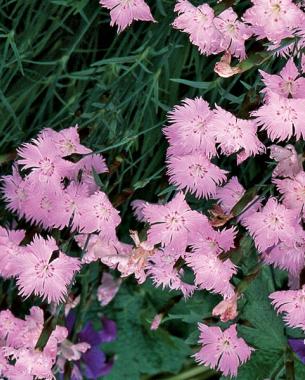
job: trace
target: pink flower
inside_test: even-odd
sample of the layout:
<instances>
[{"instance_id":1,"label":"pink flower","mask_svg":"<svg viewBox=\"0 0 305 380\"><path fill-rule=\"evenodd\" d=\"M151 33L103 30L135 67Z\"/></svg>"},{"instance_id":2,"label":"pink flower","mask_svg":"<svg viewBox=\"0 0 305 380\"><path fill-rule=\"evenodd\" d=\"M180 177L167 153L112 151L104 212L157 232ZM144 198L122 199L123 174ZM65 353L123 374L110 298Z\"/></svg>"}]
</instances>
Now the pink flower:
<instances>
[{"instance_id":1,"label":"pink flower","mask_svg":"<svg viewBox=\"0 0 305 380\"><path fill-rule=\"evenodd\" d=\"M200 153L193 153L193 154L182 156L173 156L168 158L167 162L168 168L169 182L175 185L180 190L186 189L192 193L198 198L207 198L215 196L216 192L217 186L222 184L226 179L226 171L213 164L210 160Z\"/></svg>"},{"instance_id":2,"label":"pink flower","mask_svg":"<svg viewBox=\"0 0 305 380\"><path fill-rule=\"evenodd\" d=\"M158 244L160 243L164 246L169 246L178 251L176 252L184 252L189 238L189 234L197 223L201 223L203 219L205 220L204 216L198 212L192 211L186 202L184 194L180 191L171 201L164 205L151 204L151 205L145 207L143 211L145 218L149 221L150 225L148 232L148 242L152 244Z\"/></svg>"},{"instance_id":3,"label":"pink flower","mask_svg":"<svg viewBox=\"0 0 305 380\"><path fill-rule=\"evenodd\" d=\"M151 323L150 329L154 331L158 329L161 323L164 316L163 313L158 313L160 314L156 314Z\"/></svg>"},{"instance_id":4,"label":"pink flower","mask_svg":"<svg viewBox=\"0 0 305 380\"><path fill-rule=\"evenodd\" d=\"M114 240L116 236L115 235L115 229L119 224L121 220L119 213L112 205L107 196L104 192L98 191L87 199L85 204L81 205L79 211L84 216L81 222L83 227L82 232L85 233L89 233L98 232L102 235L109 240Z\"/></svg>"},{"instance_id":5,"label":"pink flower","mask_svg":"<svg viewBox=\"0 0 305 380\"><path fill-rule=\"evenodd\" d=\"M254 115L256 124L261 127L262 130L266 130L269 138L273 141L277 140L280 141L284 141L294 136L298 139L305 137L305 99L289 99L282 97L275 93L268 91L268 103L266 103L257 110L251 113L253 117Z\"/></svg>"},{"instance_id":6,"label":"pink flower","mask_svg":"<svg viewBox=\"0 0 305 380\"><path fill-rule=\"evenodd\" d=\"M25 205L31 193L30 185L30 181L28 176L24 179L21 177L17 166L13 165L13 171L12 175L3 176L2 179L3 182L2 189L5 201L7 202L7 207L9 210L17 213L19 217L24 216L25 210Z\"/></svg>"},{"instance_id":7,"label":"pink flower","mask_svg":"<svg viewBox=\"0 0 305 380\"><path fill-rule=\"evenodd\" d=\"M269 295L269 297L272 301L272 305L274 306L278 313L284 313L284 320L287 325L291 327L300 328L305 330L305 288L303 285L303 288L299 290L278 291Z\"/></svg>"},{"instance_id":8,"label":"pink flower","mask_svg":"<svg viewBox=\"0 0 305 380\"><path fill-rule=\"evenodd\" d=\"M238 367L247 361L248 361L251 355L251 351L255 351L252 347L248 346L245 341L237 336L236 324L231 325L229 328L223 331L217 326L210 327L199 322L200 337L199 342L202 346L201 350L195 354L195 360L201 364L209 366L222 372L224 376L237 376Z\"/></svg>"},{"instance_id":9,"label":"pink flower","mask_svg":"<svg viewBox=\"0 0 305 380\"><path fill-rule=\"evenodd\" d=\"M188 0L179 0L175 6L175 12L179 13L173 23L174 28L187 33L191 42L198 47L201 53L206 55L215 54L223 50L219 46L221 35L217 30L214 24L214 10L207 4L203 4L197 7L193 6Z\"/></svg>"},{"instance_id":10,"label":"pink flower","mask_svg":"<svg viewBox=\"0 0 305 380\"><path fill-rule=\"evenodd\" d=\"M300 234L301 235L297 234L292 242L284 243L286 242L281 242L274 247L268 250L263 253L263 261L267 264L271 264L281 269L286 270L291 274L295 276L299 274L305 265L305 237L303 229Z\"/></svg>"},{"instance_id":11,"label":"pink flower","mask_svg":"<svg viewBox=\"0 0 305 380\"><path fill-rule=\"evenodd\" d=\"M213 115L208 103L200 97L196 97L195 99L185 99L182 103L182 105L177 106L168 114L169 124L163 131L170 144L170 147L168 151L169 155L181 155L200 152L210 158L217 155L214 135L210 132L209 123Z\"/></svg>"},{"instance_id":12,"label":"pink flower","mask_svg":"<svg viewBox=\"0 0 305 380\"><path fill-rule=\"evenodd\" d=\"M63 178L73 164L61 158L58 154L51 139L44 137L39 137L38 135L37 139L32 141L32 143L27 143L17 150L17 152L20 157L17 161L18 164L23 165L23 170L31 169L31 177L36 180L47 183L51 186L60 182L61 178Z\"/></svg>"},{"instance_id":13,"label":"pink flower","mask_svg":"<svg viewBox=\"0 0 305 380\"><path fill-rule=\"evenodd\" d=\"M149 6L142 0L100 0L99 2L101 6L105 8L110 10L111 21L110 26L118 25L118 34L129 26L130 26L133 21L155 21L151 13Z\"/></svg>"},{"instance_id":14,"label":"pink flower","mask_svg":"<svg viewBox=\"0 0 305 380\"><path fill-rule=\"evenodd\" d=\"M194 251L186 254L186 262L192 269L195 275L195 284L201 289L205 289L211 292L220 294L227 298L232 297L234 293L234 289L230 282L233 275L237 273L237 269L230 259L223 261L220 260L215 253L201 249L197 249Z\"/></svg>"},{"instance_id":15,"label":"pink flower","mask_svg":"<svg viewBox=\"0 0 305 380\"><path fill-rule=\"evenodd\" d=\"M154 255L149 258L149 262L147 266L149 276L151 277L154 283L157 287L162 286L163 289L167 287L172 290L180 290L183 294L185 298L191 296L195 289L195 286L187 283L182 280L184 272L183 269L176 268L177 256L174 251L168 248L163 249L165 250L158 250Z\"/></svg>"},{"instance_id":16,"label":"pink flower","mask_svg":"<svg viewBox=\"0 0 305 380\"><path fill-rule=\"evenodd\" d=\"M219 316L220 320L223 322L227 322L236 318L238 314L237 309L237 305L238 295L235 293L231 298L225 299L215 306L212 312L213 317L214 316Z\"/></svg>"},{"instance_id":17,"label":"pink flower","mask_svg":"<svg viewBox=\"0 0 305 380\"><path fill-rule=\"evenodd\" d=\"M239 119L229 112L224 110L220 107L216 106L215 114L210 124L211 130L214 134L216 142L218 143L223 154L228 155L235 153L237 153L237 163L239 164L249 157L263 152L265 149L264 145L260 142L256 134L257 132L257 128L254 122L250 120Z\"/></svg>"},{"instance_id":18,"label":"pink flower","mask_svg":"<svg viewBox=\"0 0 305 380\"><path fill-rule=\"evenodd\" d=\"M300 228L298 214L293 210L289 210L283 205L279 204L275 198L269 198L266 204L260 212L256 212L244 218L244 224L252 237L258 250L262 252L275 245L281 242L289 243L293 241L296 233Z\"/></svg>"},{"instance_id":19,"label":"pink flower","mask_svg":"<svg viewBox=\"0 0 305 380\"><path fill-rule=\"evenodd\" d=\"M280 72L278 75L272 75L260 70L260 74L262 75L263 81L266 87L264 90L267 94L268 98L268 92L270 91L275 93L286 98L290 97L295 98L305 98L305 89L304 91L305 83L305 78L301 77L295 64L294 63L293 58L291 58Z\"/></svg>"},{"instance_id":20,"label":"pink flower","mask_svg":"<svg viewBox=\"0 0 305 380\"><path fill-rule=\"evenodd\" d=\"M139 222L144 222L145 220L145 218L143 212L144 208L149 205L149 202L148 202L141 200L135 200L131 202L131 205L133 212L134 215Z\"/></svg>"},{"instance_id":21,"label":"pink flower","mask_svg":"<svg viewBox=\"0 0 305 380\"><path fill-rule=\"evenodd\" d=\"M257 35L260 40L266 38L271 42L276 43L280 42L283 38L291 37L298 28L302 28L304 21L304 16L302 11L290 0L252 0L253 6L245 11L243 18L246 23L250 24L255 35Z\"/></svg>"},{"instance_id":22,"label":"pink flower","mask_svg":"<svg viewBox=\"0 0 305 380\"><path fill-rule=\"evenodd\" d=\"M217 17L214 19L214 23L217 29L221 35L220 47L224 50L228 50L232 55L240 59L244 59L246 57L245 46L245 42L252 34L251 28L242 22L238 21L238 17L231 7L224 11Z\"/></svg>"},{"instance_id":23,"label":"pink flower","mask_svg":"<svg viewBox=\"0 0 305 380\"><path fill-rule=\"evenodd\" d=\"M97 292L97 296L98 300L101 304L101 306L106 306L115 296L119 290L122 280L120 279L115 279L110 273L104 272L102 278L101 285L98 287Z\"/></svg>"},{"instance_id":24,"label":"pink flower","mask_svg":"<svg viewBox=\"0 0 305 380\"><path fill-rule=\"evenodd\" d=\"M53 253L59 250L53 237L46 240L37 235L33 238L33 242L26 247L22 255L18 255L17 268L18 268L17 283L21 295L27 297L34 293L34 295L40 296L45 299L50 303L53 302L58 303L63 301L67 293L67 287L73 279L74 275L80 268L80 263L78 259L70 257L59 251L58 257L53 259Z\"/></svg>"},{"instance_id":25,"label":"pink flower","mask_svg":"<svg viewBox=\"0 0 305 380\"><path fill-rule=\"evenodd\" d=\"M277 179L273 180L276 185L277 189L282 195L282 202L287 208L292 209L296 209L299 213L303 212L304 217L305 197L305 172L301 171L293 178Z\"/></svg>"},{"instance_id":26,"label":"pink flower","mask_svg":"<svg viewBox=\"0 0 305 380\"><path fill-rule=\"evenodd\" d=\"M78 124L76 126L64 129L58 132L51 129L45 129L41 132L40 137L47 139L51 139L55 146L57 150L58 155L62 157L62 158L74 154L87 154L92 152L92 151L80 143L80 138L78 132Z\"/></svg>"},{"instance_id":27,"label":"pink flower","mask_svg":"<svg viewBox=\"0 0 305 380\"><path fill-rule=\"evenodd\" d=\"M289 144L284 147L276 145L270 145L270 157L278 162L277 166L273 171L273 177L290 177L294 178L299 172L303 170L302 161L302 155L298 156L294 146Z\"/></svg>"},{"instance_id":28,"label":"pink flower","mask_svg":"<svg viewBox=\"0 0 305 380\"><path fill-rule=\"evenodd\" d=\"M22 249L19 245L25 237L25 230L7 230L1 227L0 228L0 273L2 277L7 278L15 275L15 266L16 258L20 254Z\"/></svg>"},{"instance_id":29,"label":"pink flower","mask_svg":"<svg viewBox=\"0 0 305 380\"><path fill-rule=\"evenodd\" d=\"M228 78L234 75L241 73L242 71L238 66L232 67L231 64L231 53L227 50L224 55L221 57L220 61L215 64L214 71L217 74L221 77L226 78Z\"/></svg>"},{"instance_id":30,"label":"pink flower","mask_svg":"<svg viewBox=\"0 0 305 380\"><path fill-rule=\"evenodd\" d=\"M99 154L91 154L84 157L77 162L75 169L74 175L74 179L76 182L78 177L81 177L82 184L86 184L91 195L100 189L99 188L96 183L94 178L93 171L97 174L106 173L108 172L108 169L105 160L103 156Z\"/></svg>"}]
</instances>

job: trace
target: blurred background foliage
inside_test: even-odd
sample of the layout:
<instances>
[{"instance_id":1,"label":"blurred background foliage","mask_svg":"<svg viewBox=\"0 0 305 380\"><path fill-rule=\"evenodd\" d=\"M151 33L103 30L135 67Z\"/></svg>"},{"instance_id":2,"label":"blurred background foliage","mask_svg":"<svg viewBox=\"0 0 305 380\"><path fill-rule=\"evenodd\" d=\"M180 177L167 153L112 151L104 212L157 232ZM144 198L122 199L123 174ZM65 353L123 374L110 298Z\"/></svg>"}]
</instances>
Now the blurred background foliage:
<instances>
[{"instance_id":1,"label":"blurred background foliage","mask_svg":"<svg viewBox=\"0 0 305 380\"><path fill-rule=\"evenodd\" d=\"M122 240L128 241L128 230L138 226L131 214L130 201L137 198L155 201L161 197L168 199L174 190L167 182L164 160L167 143L162 135L162 127L166 121L166 112L186 97L203 96L211 105L217 104L245 118L260 102L259 92L262 87L256 66L244 73L227 79L217 77L213 69L219 57L203 57L189 42L186 35L175 30L170 26L174 18L174 0L148 0L157 23L135 23L127 31L117 36L115 28L109 27L109 13L100 8L97 0L0 0L0 159L2 174L8 171L8 160L14 157L15 149L23 142L35 136L37 132L46 127L58 130L78 123L83 141L95 151L103 153L110 168L110 175L101 176L101 184L121 213L124 222L119 231ZM149 283L139 288L132 279L127 279L113 302L103 312L117 321L119 334L116 342L106 345L105 349L116 357L114 368L106 380L144 380L151 379L184 380L188 379L199 380L220 378L212 370L195 366L190 355L195 352L198 335L196 324L204 318L211 318L212 307L221 299L203 292L186 301L177 293L156 289ZM241 320L251 319L252 324L244 323L241 328L246 340L255 347L263 346L255 355L256 359L243 367L238 378L242 380L284 379L286 340L281 320L276 316L267 299L267 293L274 290L274 278L282 285L287 279L278 270L273 277L264 273L270 269L265 268L244 295ZM246 188L252 187L262 179L261 163L267 159L265 155L242 164L238 172L240 180ZM257 258L250 240L239 248L248 255L242 269L246 276L257 263ZM150 324L155 314L165 309L170 310L158 332L150 331ZM233 174L238 173L234 159L222 157L218 163ZM260 67L268 71L281 67L281 59L270 58ZM95 319L101 312L101 307L92 301L92 306L87 312L85 319ZM210 203L190 197L189 202L198 209L206 210ZM235 8L240 14L248 3L236 0ZM263 45L251 42L251 52L263 50ZM254 306L246 301L258 294L260 298ZM304 371L298 363L296 369L300 379L305 377ZM92 271L92 282L98 281L98 275ZM216 1L210 1L209 5L216 6ZM1 284L3 292L8 284Z\"/></svg>"}]
</instances>

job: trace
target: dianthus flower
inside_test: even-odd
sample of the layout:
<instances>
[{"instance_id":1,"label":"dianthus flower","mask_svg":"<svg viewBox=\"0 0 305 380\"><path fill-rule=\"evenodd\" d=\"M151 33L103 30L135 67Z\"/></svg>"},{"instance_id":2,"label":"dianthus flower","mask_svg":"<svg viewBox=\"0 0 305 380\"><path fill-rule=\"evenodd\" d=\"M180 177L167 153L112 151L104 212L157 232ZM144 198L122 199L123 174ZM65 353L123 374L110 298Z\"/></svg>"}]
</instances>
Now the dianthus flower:
<instances>
[{"instance_id":1,"label":"dianthus flower","mask_svg":"<svg viewBox=\"0 0 305 380\"><path fill-rule=\"evenodd\" d=\"M261 211L252 214L246 217L243 221L250 234L254 240L256 246L259 251L262 252L281 242L289 243L292 242L297 231L301 228L299 224L299 217L295 210L289 210L283 205L278 203L275 198L270 198Z\"/></svg>"},{"instance_id":2,"label":"dianthus flower","mask_svg":"<svg viewBox=\"0 0 305 380\"><path fill-rule=\"evenodd\" d=\"M278 163L272 174L273 177L289 177L294 178L299 172L303 170L302 161L302 155L298 156L298 155L293 145L288 144L284 147L279 146L275 145L270 146L270 157L278 162Z\"/></svg>"},{"instance_id":3,"label":"dianthus flower","mask_svg":"<svg viewBox=\"0 0 305 380\"><path fill-rule=\"evenodd\" d=\"M272 301L272 305L274 306L278 313L284 313L284 320L287 325L291 327L300 328L305 329L305 288L303 285L303 288L299 290L278 291L271 294L269 296Z\"/></svg>"},{"instance_id":4,"label":"dianthus flower","mask_svg":"<svg viewBox=\"0 0 305 380\"><path fill-rule=\"evenodd\" d=\"M210 327L199 322L200 337L199 342L202 346L201 350L195 354L195 360L201 364L209 366L222 372L224 376L231 376L229 377L237 376L238 367L249 360L251 353L254 349L248 345L243 339L237 336L236 324L232 325L223 332L220 327L212 326Z\"/></svg>"},{"instance_id":5,"label":"dianthus flower","mask_svg":"<svg viewBox=\"0 0 305 380\"><path fill-rule=\"evenodd\" d=\"M21 253L22 247L19 246L22 241L25 237L25 230L8 230L0 226L0 275L5 278L8 278L15 275L15 267L16 257Z\"/></svg>"},{"instance_id":6,"label":"dianthus flower","mask_svg":"<svg viewBox=\"0 0 305 380\"><path fill-rule=\"evenodd\" d=\"M301 29L304 22L304 13L290 0L252 0L253 6L244 13L243 18L245 22L251 25L254 34L260 39L266 38L273 43L278 43L283 39L291 36L299 29Z\"/></svg>"},{"instance_id":7,"label":"dianthus flower","mask_svg":"<svg viewBox=\"0 0 305 380\"><path fill-rule=\"evenodd\" d=\"M101 304L101 306L106 306L115 296L119 290L122 281L119 277L119 279L114 278L110 273L104 272L102 278L101 283L97 290L97 296L98 300Z\"/></svg>"},{"instance_id":8,"label":"dianthus flower","mask_svg":"<svg viewBox=\"0 0 305 380\"><path fill-rule=\"evenodd\" d=\"M263 261L267 264L271 264L281 269L286 270L291 274L295 276L299 274L305 265L305 237L303 229L300 233L300 236L297 234L292 242L284 243L286 242L281 242L275 246L270 249L266 250L263 254Z\"/></svg>"},{"instance_id":9,"label":"dianthus flower","mask_svg":"<svg viewBox=\"0 0 305 380\"><path fill-rule=\"evenodd\" d=\"M282 195L282 202L287 208L291 209L295 209L299 212L304 214L305 208L304 210L305 202L305 172L301 171L293 178L277 179L273 180L276 185L277 189Z\"/></svg>"},{"instance_id":10,"label":"dianthus flower","mask_svg":"<svg viewBox=\"0 0 305 380\"><path fill-rule=\"evenodd\" d=\"M214 10L207 4L203 4L197 7L193 6L188 0L178 0L174 9L178 14L173 23L174 28L187 33L191 42L199 48L200 52L207 55L218 53L223 50L219 47L219 42L221 35L217 30L214 24Z\"/></svg>"},{"instance_id":11,"label":"dianthus flower","mask_svg":"<svg viewBox=\"0 0 305 380\"><path fill-rule=\"evenodd\" d=\"M78 259L70 257L61 252L56 259L52 257L54 252L58 252L58 248L53 237L46 240L36 234L32 243L25 247L23 253L19 256L16 264L18 273L17 276L17 283L21 295L27 297L34 293L34 295L40 296L50 302L58 303L63 301L67 292L67 287L73 279L74 275L80 268L80 263Z\"/></svg>"},{"instance_id":12,"label":"dianthus flower","mask_svg":"<svg viewBox=\"0 0 305 380\"><path fill-rule=\"evenodd\" d=\"M118 33L122 32L125 29L130 26L133 21L155 21L152 15L149 7L144 0L100 0L99 2L101 6L105 8L110 10L111 23L110 24L111 26L118 25Z\"/></svg>"},{"instance_id":13,"label":"dianthus flower","mask_svg":"<svg viewBox=\"0 0 305 380\"><path fill-rule=\"evenodd\" d=\"M186 254L186 262L192 269L195 275L195 284L201 289L205 289L211 292L220 294L227 298L231 297L234 293L234 289L230 281L233 275L237 273L237 269L230 259L226 259L225 261L221 261L215 254L210 251L206 251L203 249L197 249L194 251Z\"/></svg>"},{"instance_id":14,"label":"dianthus flower","mask_svg":"<svg viewBox=\"0 0 305 380\"><path fill-rule=\"evenodd\" d=\"M167 163L168 168L169 182L175 185L178 189L182 190L185 189L189 191L199 198L208 198L216 195L217 185L221 185L226 179L227 172L211 162L207 157L199 153L195 153L190 155L180 156L172 156L168 158Z\"/></svg>"},{"instance_id":15,"label":"dianthus flower","mask_svg":"<svg viewBox=\"0 0 305 380\"><path fill-rule=\"evenodd\" d=\"M266 130L269 138L273 141L277 140L280 141L284 141L289 139L294 136L298 139L305 137L305 99L288 99L270 91L268 93L268 102L263 105L257 110L251 113L255 118L256 124L261 127L262 130Z\"/></svg>"},{"instance_id":16,"label":"dianthus flower","mask_svg":"<svg viewBox=\"0 0 305 380\"><path fill-rule=\"evenodd\" d=\"M188 244L189 234L197 223L201 223L205 218L203 215L196 211L191 210L185 199L184 193L179 192L171 201L164 205L151 204L151 205L145 207L143 211L145 218L149 221L150 225L148 232L148 242L152 244L161 244L164 246L170 246L179 252L183 252Z\"/></svg>"},{"instance_id":17,"label":"dianthus flower","mask_svg":"<svg viewBox=\"0 0 305 380\"><path fill-rule=\"evenodd\" d=\"M211 130L214 134L216 142L218 143L222 153L226 155L230 155L237 152L237 163L239 164L249 157L263 152L265 149L264 145L260 142L256 134L257 132L257 127L252 120L245 120L236 118L234 115L220 107L216 106L213 119L211 121L210 126Z\"/></svg>"},{"instance_id":18,"label":"dianthus flower","mask_svg":"<svg viewBox=\"0 0 305 380\"><path fill-rule=\"evenodd\" d=\"M224 51L228 51L234 56L240 59L244 59L246 57L245 46L245 42L252 34L252 30L249 26L238 20L238 17L231 7L224 11L218 16L214 19L214 23L217 29L221 35L220 46Z\"/></svg>"},{"instance_id":19,"label":"dianthus flower","mask_svg":"<svg viewBox=\"0 0 305 380\"><path fill-rule=\"evenodd\" d=\"M212 313L213 317L218 316L222 322L228 322L229 320L233 320L237 317L238 313L237 310L237 306L238 294L235 293L234 295L227 299L222 300L222 301L213 308Z\"/></svg>"},{"instance_id":20,"label":"dianthus flower","mask_svg":"<svg viewBox=\"0 0 305 380\"><path fill-rule=\"evenodd\" d=\"M263 81L266 87L264 90L267 94L268 98L268 92L270 91L275 93L286 98L290 97L293 98L305 98L305 78L301 77L299 72L294 62L292 57L287 63L283 69L278 74L272 75L260 70L260 72Z\"/></svg>"},{"instance_id":21,"label":"dianthus flower","mask_svg":"<svg viewBox=\"0 0 305 380\"><path fill-rule=\"evenodd\" d=\"M164 250L158 250L154 255L150 257L149 262L147 266L149 276L151 277L154 283L157 287L162 286L163 290L166 286L167 287L172 290L181 290L185 298L191 296L195 289L195 286L187 283L182 280L184 272L182 268L176 268L177 258L173 251L165 248Z\"/></svg>"},{"instance_id":22,"label":"dianthus flower","mask_svg":"<svg viewBox=\"0 0 305 380\"><path fill-rule=\"evenodd\" d=\"M185 99L182 103L182 105L175 106L173 110L168 114L169 124L163 131L170 144L168 152L169 155L183 155L198 152L200 152L210 158L217 155L214 135L210 132L209 123L213 115L208 103L202 97L197 97L194 99Z\"/></svg>"}]
</instances>

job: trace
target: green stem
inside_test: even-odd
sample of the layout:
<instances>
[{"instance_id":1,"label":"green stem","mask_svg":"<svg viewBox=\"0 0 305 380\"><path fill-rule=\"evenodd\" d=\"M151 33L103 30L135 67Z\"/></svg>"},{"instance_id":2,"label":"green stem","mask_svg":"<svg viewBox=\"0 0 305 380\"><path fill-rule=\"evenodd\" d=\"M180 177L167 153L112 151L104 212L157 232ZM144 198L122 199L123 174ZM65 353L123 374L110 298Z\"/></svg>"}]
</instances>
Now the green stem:
<instances>
[{"instance_id":1,"label":"green stem","mask_svg":"<svg viewBox=\"0 0 305 380\"><path fill-rule=\"evenodd\" d=\"M201 366L197 366L199 367L192 368L180 374L162 379L163 380L186 380L191 379L196 376L200 375L200 379L203 380L208 379L216 374L217 374L217 372L208 368Z\"/></svg>"}]
</instances>

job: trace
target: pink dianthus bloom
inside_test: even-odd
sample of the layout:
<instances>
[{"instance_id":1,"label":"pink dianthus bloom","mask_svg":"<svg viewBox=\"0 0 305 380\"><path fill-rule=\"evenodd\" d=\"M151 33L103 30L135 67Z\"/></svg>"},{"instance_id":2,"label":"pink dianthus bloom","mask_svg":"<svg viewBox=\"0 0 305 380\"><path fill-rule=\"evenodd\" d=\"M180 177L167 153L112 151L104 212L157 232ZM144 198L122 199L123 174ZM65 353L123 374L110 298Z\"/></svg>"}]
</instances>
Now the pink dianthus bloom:
<instances>
[{"instance_id":1,"label":"pink dianthus bloom","mask_svg":"<svg viewBox=\"0 0 305 380\"><path fill-rule=\"evenodd\" d=\"M55 146L57 150L58 155L63 158L64 157L69 156L73 154L87 154L92 152L91 150L80 143L80 138L78 132L78 124L76 126L64 129L58 132L48 128L42 131L39 136L47 139L51 139Z\"/></svg>"},{"instance_id":2,"label":"pink dianthus bloom","mask_svg":"<svg viewBox=\"0 0 305 380\"><path fill-rule=\"evenodd\" d=\"M261 127L262 130L266 130L269 138L273 141L277 140L280 141L284 141L289 139L294 136L298 139L305 138L305 99L288 99L270 91L268 93L268 102L263 105L257 110L252 112L251 115L255 117L256 124Z\"/></svg>"},{"instance_id":3,"label":"pink dianthus bloom","mask_svg":"<svg viewBox=\"0 0 305 380\"><path fill-rule=\"evenodd\" d=\"M17 213L19 217L23 217L25 212L25 206L26 202L29 198L29 197L32 192L30 184L30 180L28 176L23 179L20 175L17 165L14 165L13 168L12 175L3 176L2 179L3 182L2 189L5 201L7 202L7 207L9 210Z\"/></svg>"},{"instance_id":4,"label":"pink dianthus bloom","mask_svg":"<svg viewBox=\"0 0 305 380\"><path fill-rule=\"evenodd\" d=\"M221 35L220 47L225 51L229 51L232 55L240 59L244 59L246 57L245 46L245 41L252 36L252 31L250 27L239 20L237 15L232 8L229 8L224 11L218 16L214 19L214 23L217 29Z\"/></svg>"},{"instance_id":5,"label":"pink dianthus bloom","mask_svg":"<svg viewBox=\"0 0 305 380\"><path fill-rule=\"evenodd\" d=\"M278 313L284 313L284 320L287 325L294 328L300 328L305 330L305 288L303 285L303 288L299 290L278 291L270 294L269 297L272 301L272 305L274 306Z\"/></svg>"},{"instance_id":6,"label":"pink dianthus bloom","mask_svg":"<svg viewBox=\"0 0 305 380\"><path fill-rule=\"evenodd\" d=\"M237 163L239 164L249 157L264 152L265 148L258 138L257 135L257 127L253 121L236 118L234 115L217 106L213 118L210 124L211 131L214 133L215 139L219 146L223 154L228 155L235 153L237 153Z\"/></svg>"},{"instance_id":7,"label":"pink dianthus bloom","mask_svg":"<svg viewBox=\"0 0 305 380\"><path fill-rule=\"evenodd\" d=\"M56 149L54 149L54 144L52 140L46 137L38 136L36 140L34 140L30 143L23 144L17 151L20 158L16 162L23 166L23 170L31 169L31 177L41 182L49 183L49 186L57 185L70 169L73 164L59 156Z\"/></svg>"},{"instance_id":8,"label":"pink dianthus bloom","mask_svg":"<svg viewBox=\"0 0 305 380\"><path fill-rule=\"evenodd\" d=\"M209 123L213 115L208 103L202 97L198 97L194 99L185 99L182 103L182 105L175 106L173 110L168 114L169 124L163 131L170 144L168 151L168 155L183 155L198 152L200 152L210 158L217 155L214 135L210 132Z\"/></svg>"},{"instance_id":9,"label":"pink dianthus bloom","mask_svg":"<svg viewBox=\"0 0 305 380\"><path fill-rule=\"evenodd\" d=\"M19 245L25 237L25 230L7 230L4 228L0 227L0 275L5 278L8 278L15 275L15 265L16 257L20 254L22 249Z\"/></svg>"},{"instance_id":10,"label":"pink dianthus bloom","mask_svg":"<svg viewBox=\"0 0 305 380\"><path fill-rule=\"evenodd\" d=\"M214 24L214 10L207 4L203 4L197 7L193 6L188 0L177 0L174 11L179 13L173 23L174 28L186 32L189 36L191 42L198 47L201 53L207 55L219 53L221 51L220 42L221 35L217 30Z\"/></svg>"},{"instance_id":11,"label":"pink dianthus bloom","mask_svg":"<svg viewBox=\"0 0 305 380\"><path fill-rule=\"evenodd\" d=\"M282 195L282 202L287 208L291 209L295 209L299 212L304 214L305 208L305 172L301 170L294 178L276 179L273 181L276 185L277 189Z\"/></svg>"},{"instance_id":12,"label":"pink dianthus bloom","mask_svg":"<svg viewBox=\"0 0 305 380\"><path fill-rule=\"evenodd\" d=\"M171 201L164 205L151 204L145 207L143 211L145 218L149 221L150 225L148 232L148 242L152 244L161 244L164 246L169 246L175 249L179 252L183 252L187 245L189 239L189 235L196 224L201 222L206 219L203 215L196 211L191 210L191 209L185 200L185 195L180 191Z\"/></svg>"},{"instance_id":13,"label":"pink dianthus bloom","mask_svg":"<svg viewBox=\"0 0 305 380\"><path fill-rule=\"evenodd\" d=\"M54 239L50 238L46 240L36 234L32 243L25 247L22 255L19 255L16 263L17 269L17 283L21 295L27 297L34 293L34 295L40 296L50 302L58 303L63 301L67 293L67 287L73 279L74 275L80 268L80 263L78 259L66 255L60 251L57 259L52 257L54 252L58 252L58 248Z\"/></svg>"},{"instance_id":14,"label":"pink dianthus bloom","mask_svg":"<svg viewBox=\"0 0 305 380\"><path fill-rule=\"evenodd\" d=\"M286 242L281 242L272 248L265 251L262 256L265 263L270 265L271 264L283 270L287 270L291 274L295 276L299 274L305 265L305 237L303 229L295 238L292 242L284 243Z\"/></svg>"},{"instance_id":15,"label":"pink dianthus bloom","mask_svg":"<svg viewBox=\"0 0 305 380\"><path fill-rule=\"evenodd\" d=\"M270 157L278 162L278 163L272 174L273 177L289 177L294 178L299 172L303 170L302 161L302 155L298 155L293 145L288 144L284 147L279 146L275 145L270 146Z\"/></svg>"},{"instance_id":16,"label":"pink dianthus bloom","mask_svg":"<svg viewBox=\"0 0 305 380\"><path fill-rule=\"evenodd\" d=\"M243 16L245 22L251 25L253 32L260 40L265 38L274 43L279 43L282 39L293 36L293 33L302 28L304 21L304 13L290 0L252 0L253 6L246 11Z\"/></svg>"},{"instance_id":17,"label":"pink dianthus bloom","mask_svg":"<svg viewBox=\"0 0 305 380\"><path fill-rule=\"evenodd\" d=\"M207 198L215 196L216 192L217 186L222 184L226 179L227 172L215 165L205 156L199 153L193 153L193 154L182 156L172 156L168 158L167 163L168 168L169 182L175 185L180 190L186 189L199 198Z\"/></svg>"},{"instance_id":18,"label":"pink dianthus bloom","mask_svg":"<svg viewBox=\"0 0 305 380\"><path fill-rule=\"evenodd\" d=\"M212 313L213 317L218 316L222 322L227 322L236 318L238 314L237 310L237 306L238 294L235 293L232 297L223 300L213 308Z\"/></svg>"},{"instance_id":19,"label":"pink dianthus bloom","mask_svg":"<svg viewBox=\"0 0 305 380\"><path fill-rule=\"evenodd\" d=\"M251 352L255 350L242 339L237 336L236 324L231 325L231 326L223 332L220 327L214 326L210 327L204 324L200 323L198 325L200 332L200 337L199 342L202 346L201 350L194 355L197 362L222 372L224 376L228 376L233 377L237 376L238 367L250 359Z\"/></svg>"},{"instance_id":20,"label":"pink dianthus bloom","mask_svg":"<svg viewBox=\"0 0 305 380\"><path fill-rule=\"evenodd\" d=\"M99 2L101 6L105 8L110 10L111 23L110 24L111 26L118 25L118 33L122 32L125 29L130 26L133 21L155 21L152 15L149 7L144 0L100 0Z\"/></svg>"},{"instance_id":21,"label":"pink dianthus bloom","mask_svg":"<svg viewBox=\"0 0 305 380\"><path fill-rule=\"evenodd\" d=\"M298 213L294 210L289 210L283 205L278 203L275 198L269 198L266 204L261 211L252 214L244 218L244 224L252 237L258 250L262 252L276 245L280 242L288 243L292 242L296 234L300 229Z\"/></svg>"},{"instance_id":22,"label":"pink dianthus bloom","mask_svg":"<svg viewBox=\"0 0 305 380\"><path fill-rule=\"evenodd\" d=\"M290 97L293 98L305 98L305 78L301 77L299 71L294 63L293 58L290 58L285 67L281 70L279 74L272 75L260 70L260 73L263 79L262 79L266 87L264 90L267 94L268 98L268 92L271 91L277 94L286 98Z\"/></svg>"},{"instance_id":23,"label":"pink dianthus bloom","mask_svg":"<svg viewBox=\"0 0 305 380\"><path fill-rule=\"evenodd\" d=\"M149 258L149 262L147 266L148 273L157 287L162 286L163 289L167 287L172 290L179 290L183 293L184 297L188 297L192 295L196 287L194 285L186 283L182 279L184 273L183 268L179 269L175 267L177 260L176 256L171 249L166 248L163 250L158 250L154 255Z\"/></svg>"},{"instance_id":24,"label":"pink dianthus bloom","mask_svg":"<svg viewBox=\"0 0 305 380\"><path fill-rule=\"evenodd\" d=\"M233 275L237 273L237 269L230 259L222 261L213 253L204 249L197 249L194 251L186 254L186 262L192 269L195 275L195 284L201 289L205 289L211 292L220 294L226 298L232 297L234 293L234 289L230 281Z\"/></svg>"}]
</instances>

